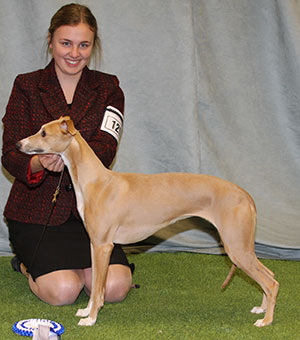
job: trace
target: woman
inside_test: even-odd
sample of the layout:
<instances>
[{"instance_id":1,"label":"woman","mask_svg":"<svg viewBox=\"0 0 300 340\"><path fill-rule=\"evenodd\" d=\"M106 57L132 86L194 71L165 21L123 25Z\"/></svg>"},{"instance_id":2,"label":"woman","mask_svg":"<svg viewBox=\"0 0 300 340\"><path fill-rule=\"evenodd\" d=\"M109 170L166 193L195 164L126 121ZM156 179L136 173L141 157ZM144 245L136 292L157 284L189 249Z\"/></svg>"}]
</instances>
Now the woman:
<instances>
[{"instance_id":1,"label":"woman","mask_svg":"<svg viewBox=\"0 0 300 340\"><path fill-rule=\"evenodd\" d=\"M100 50L96 19L87 7L77 4L69 4L60 8L51 20L48 37L48 46L53 58L45 69L21 75L16 78L3 120L4 126L2 164L15 178L4 212L8 224L10 241L16 256L12 262L12 267L26 275L32 292L42 300L53 305L73 304L83 287L89 295L91 288L91 266L89 240L76 208L75 195L68 172L64 171L61 184L61 190L51 214L52 198L59 181L60 175L65 165L59 155L36 155L32 157L22 154L15 149L15 142L36 132L45 123L64 115L70 116L78 129L105 166L109 167L115 155L118 143L118 132L101 128L107 107L123 116L124 97L117 78L111 75L89 70L87 66L93 54ZM105 300L109 302L118 302L124 299L131 287L132 279L131 267L121 247L116 245L112 254L106 284ZM50 221L43 235L43 230L50 215Z\"/></svg>"}]
</instances>

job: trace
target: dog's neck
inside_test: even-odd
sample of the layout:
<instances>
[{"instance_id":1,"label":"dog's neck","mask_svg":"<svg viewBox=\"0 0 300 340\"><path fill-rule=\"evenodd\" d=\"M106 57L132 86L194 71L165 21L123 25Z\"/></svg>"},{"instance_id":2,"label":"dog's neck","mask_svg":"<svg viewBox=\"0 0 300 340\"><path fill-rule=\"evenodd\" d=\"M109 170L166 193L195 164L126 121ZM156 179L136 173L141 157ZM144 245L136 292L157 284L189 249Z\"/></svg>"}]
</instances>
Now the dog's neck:
<instances>
[{"instance_id":1,"label":"dog's neck","mask_svg":"<svg viewBox=\"0 0 300 340\"><path fill-rule=\"evenodd\" d=\"M73 137L71 142L66 150L61 155L68 169L74 185L80 182L81 185L83 185L85 181L89 182L95 178L99 179L99 173L104 182L110 170L107 169L96 155L92 149L84 139L78 131Z\"/></svg>"}]
</instances>

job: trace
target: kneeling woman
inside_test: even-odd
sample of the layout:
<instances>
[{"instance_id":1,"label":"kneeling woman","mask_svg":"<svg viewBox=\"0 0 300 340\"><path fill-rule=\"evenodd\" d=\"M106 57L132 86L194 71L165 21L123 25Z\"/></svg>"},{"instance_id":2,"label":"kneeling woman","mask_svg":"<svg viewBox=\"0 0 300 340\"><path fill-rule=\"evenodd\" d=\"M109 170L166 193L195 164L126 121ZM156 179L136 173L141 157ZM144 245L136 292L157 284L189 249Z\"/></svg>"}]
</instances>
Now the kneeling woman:
<instances>
[{"instance_id":1,"label":"kneeling woman","mask_svg":"<svg viewBox=\"0 0 300 340\"><path fill-rule=\"evenodd\" d=\"M124 107L124 96L117 77L96 71L89 70L87 66L93 54L101 51L96 19L87 7L77 4L69 4L59 9L51 19L48 37L48 45L52 58L50 64L44 69L17 76L7 107L6 113L3 119L4 126L2 164L15 179L4 212L8 224L10 241L16 256L12 261L12 267L27 276L30 287L34 294L47 303L54 305L72 304L83 288L89 294L91 287L91 264L89 239L77 210L74 190L67 169L63 173L60 193L52 213L52 198L58 184L64 165L59 155L37 155L30 157L15 150L15 143L19 140L33 134L44 124L63 115L70 116L78 129L105 166L109 167L114 159L118 143L118 132L102 128L102 122L108 107L122 116ZM124 299L131 288L133 265L130 265L120 245L115 245L111 258L106 285L105 301L118 302Z\"/></svg>"}]
</instances>

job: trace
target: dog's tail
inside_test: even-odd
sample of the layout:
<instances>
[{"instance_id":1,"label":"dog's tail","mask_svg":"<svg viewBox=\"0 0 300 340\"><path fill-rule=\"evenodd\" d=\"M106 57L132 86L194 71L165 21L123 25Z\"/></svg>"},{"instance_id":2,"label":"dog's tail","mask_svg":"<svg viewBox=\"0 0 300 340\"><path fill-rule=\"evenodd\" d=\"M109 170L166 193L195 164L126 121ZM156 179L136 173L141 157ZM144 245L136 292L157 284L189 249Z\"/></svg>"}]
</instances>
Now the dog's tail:
<instances>
[{"instance_id":1,"label":"dog's tail","mask_svg":"<svg viewBox=\"0 0 300 340\"><path fill-rule=\"evenodd\" d=\"M234 264L232 264L232 266L226 278L221 287L222 289L226 287L227 283L228 284L236 269L236 265Z\"/></svg>"}]
</instances>

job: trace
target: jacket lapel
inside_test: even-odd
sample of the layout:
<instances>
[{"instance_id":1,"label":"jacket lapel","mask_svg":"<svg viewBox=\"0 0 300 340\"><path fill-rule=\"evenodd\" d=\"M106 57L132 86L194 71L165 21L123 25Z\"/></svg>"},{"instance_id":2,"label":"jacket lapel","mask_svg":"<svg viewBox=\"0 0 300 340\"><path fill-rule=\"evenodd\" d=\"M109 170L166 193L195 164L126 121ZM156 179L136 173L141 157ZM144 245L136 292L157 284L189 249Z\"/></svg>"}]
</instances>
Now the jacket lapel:
<instances>
[{"instance_id":1,"label":"jacket lapel","mask_svg":"<svg viewBox=\"0 0 300 340\"><path fill-rule=\"evenodd\" d=\"M52 60L48 66L44 69L39 86L42 100L45 107L53 119L57 119L61 116L68 115L73 119L75 125L86 115L89 108L96 98L97 94L96 89L101 84L94 78L94 72L85 67L77 86L74 96L71 110L69 109L62 89L57 78L54 66L54 60Z\"/></svg>"},{"instance_id":2,"label":"jacket lapel","mask_svg":"<svg viewBox=\"0 0 300 340\"><path fill-rule=\"evenodd\" d=\"M39 85L41 98L45 107L48 112L54 119L58 119L61 116L66 114L68 108L65 99L62 89L57 78L54 66L54 60L52 60L48 66L44 69Z\"/></svg>"},{"instance_id":3,"label":"jacket lapel","mask_svg":"<svg viewBox=\"0 0 300 340\"><path fill-rule=\"evenodd\" d=\"M94 75L93 77L94 72L89 70L86 66L83 71L75 92L72 105L71 114L70 114L75 124L76 125L82 118L88 114L88 111L92 104L96 100L97 93L96 89L100 84L96 82Z\"/></svg>"}]
</instances>

